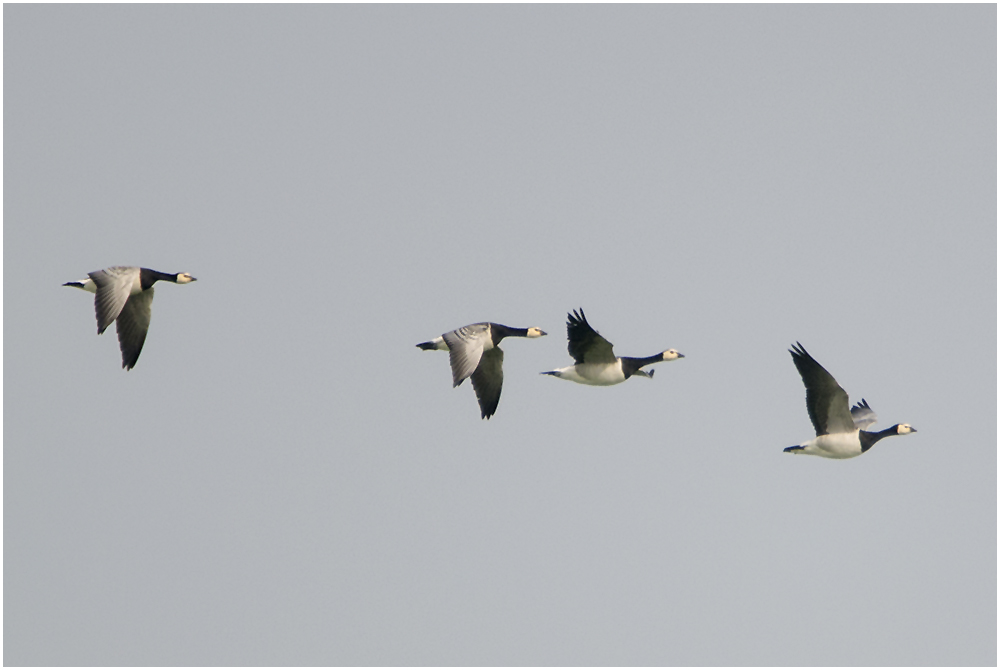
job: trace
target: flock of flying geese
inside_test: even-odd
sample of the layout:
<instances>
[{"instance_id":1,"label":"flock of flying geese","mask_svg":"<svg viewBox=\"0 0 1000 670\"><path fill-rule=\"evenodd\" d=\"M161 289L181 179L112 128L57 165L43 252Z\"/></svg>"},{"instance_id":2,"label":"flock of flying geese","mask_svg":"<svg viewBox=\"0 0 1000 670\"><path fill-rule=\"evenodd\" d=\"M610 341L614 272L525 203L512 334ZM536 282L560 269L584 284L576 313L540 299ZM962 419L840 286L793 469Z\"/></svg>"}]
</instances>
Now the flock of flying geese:
<instances>
[{"instance_id":1,"label":"flock of flying geese","mask_svg":"<svg viewBox=\"0 0 1000 670\"><path fill-rule=\"evenodd\" d=\"M897 424L877 433L864 430L877 422L877 416L865 400L850 407L848 395L832 376L797 342L790 350L795 365L805 385L807 409L816 432L815 439L786 448L785 452L841 459L856 457L867 451L882 438L916 432L909 424ZM122 358L122 367L128 371L134 367L142 349L150 323L154 284L158 281L186 284L197 280L188 273L169 274L138 267L116 266L89 273L86 279L63 284L95 293L95 309L99 335L115 322ZM498 346L505 337L538 338L547 334L537 327L513 328L495 323L485 322L464 326L416 346L424 350L449 351L453 382L455 388L470 378L485 420L496 412L502 390L504 353ZM654 370L646 371L641 368L657 363L680 359L685 356L672 348L649 357L619 357L614 354L613 345L593 329L581 309L568 314L567 326L568 350L574 365L540 373L586 385L609 386L621 383L633 376L653 378Z\"/></svg>"}]
</instances>

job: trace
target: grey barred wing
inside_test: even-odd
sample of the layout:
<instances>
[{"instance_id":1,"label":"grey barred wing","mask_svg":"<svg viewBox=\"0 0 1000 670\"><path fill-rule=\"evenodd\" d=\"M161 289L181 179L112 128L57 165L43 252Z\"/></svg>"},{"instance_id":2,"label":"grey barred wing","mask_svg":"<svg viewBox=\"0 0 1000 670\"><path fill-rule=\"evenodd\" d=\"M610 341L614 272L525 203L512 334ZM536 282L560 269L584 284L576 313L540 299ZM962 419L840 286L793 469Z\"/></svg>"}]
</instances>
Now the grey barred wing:
<instances>
[{"instance_id":1,"label":"grey barred wing","mask_svg":"<svg viewBox=\"0 0 1000 670\"><path fill-rule=\"evenodd\" d=\"M489 324L472 324L447 333L442 336L449 348L451 365L453 376L453 386L458 386L476 370L482 357L486 342L489 337Z\"/></svg>"},{"instance_id":2,"label":"grey barred wing","mask_svg":"<svg viewBox=\"0 0 1000 670\"><path fill-rule=\"evenodd\" d=\"M136 363L146 338L151 318L151 305L155 290L151 287L149 289L133 296L127 300L116 321L116 328L122 356L122 368L131 369Z\"/></svg>"},{"instance_id":3,"label":"grey barred wing","mask_svg":"<svg viewBox=\"0 0 1000 670\"><path fill-rule=\"evenodd\" d=\"M878 420L876 413L870 407L864 398L850 410L855 428L865 430L870 426L876 424Z\"/></svg>"},{"instance_id":4,"label":"grey barred wing","mask_svg":"<svg viewBox=\"0 0 1000 670\"><path fill-rule=\"evenodd\" d=\"M127 302L134 282L139 272L139 268L117 267L113 267L89 273L96 286L95 309L98 326L98 334L102 334L112 322L116 320Z\"/></svg>"},{"instance_id":5,"label":"grey barred wing","mask_svg":"<svg viewBox=\"0 0 1000 670\"><path fill-rule=\"evenodd\" d=\"M504 355L502 350L498 346L483 353L479 365L471 376L471 381L477 397L482 413L482 418L489 419L496 411L502 390L503 376L502 364Z\"/></svg>"}]
</instances>

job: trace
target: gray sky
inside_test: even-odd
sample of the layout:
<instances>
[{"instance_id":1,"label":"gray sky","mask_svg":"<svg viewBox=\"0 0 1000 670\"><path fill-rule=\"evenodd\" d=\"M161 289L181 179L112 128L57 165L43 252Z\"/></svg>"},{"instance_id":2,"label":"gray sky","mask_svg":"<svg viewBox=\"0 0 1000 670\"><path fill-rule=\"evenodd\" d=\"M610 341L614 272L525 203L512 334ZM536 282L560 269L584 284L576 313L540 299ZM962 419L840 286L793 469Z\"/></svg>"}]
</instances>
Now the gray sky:
<instances>
[{"instance_id":1,"label":"gray sky","mask_svg":"<svg viewBox=\"0 0 1000 670\"><path fill-rule=\"evenodd\" d=\"M4 7L4 660L7 665L366 664L995 665L997 661L996 6L13 6ZM856 400L867 398L885 426L909 421L919 433L882 442L861 458L840 462L781 453L814 435L787 346L799 339ZM59 285L115 263L191 272L197 284L158 287L149 339L134 371L123 372L114 333L97 338L91 296ZM481 320L546 329L546 339L506 341L505 386L497 415L483 422L469 384L452 390L446 355L413 347L447 330ZM620 354L640 356L675 347L688 357L614 388L583 387L536 373L568 364L564 315L580 305Z\"/></svg>"}]
</instances>

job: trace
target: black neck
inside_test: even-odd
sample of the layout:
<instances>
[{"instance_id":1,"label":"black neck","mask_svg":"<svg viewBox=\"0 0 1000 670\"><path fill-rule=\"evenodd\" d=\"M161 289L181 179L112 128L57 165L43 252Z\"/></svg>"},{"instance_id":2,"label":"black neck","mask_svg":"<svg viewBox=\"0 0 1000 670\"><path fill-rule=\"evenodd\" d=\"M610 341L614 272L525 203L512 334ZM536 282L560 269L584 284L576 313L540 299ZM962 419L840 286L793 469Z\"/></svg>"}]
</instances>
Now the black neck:
<instances>
[{"instance_id":1,"label":"black neck","mask_svg":"<svg viewBox=\"0 0 1000 670\"><path fill-rule=\"evenodd\" d=\"M513 328L498 324L491 324L491 335L494 346L498 345L503 338L511 336L518 337L527 337L528 329L526 328Z\"/></svg>"},{"instance_id":2,"label":"black neck","mask_svg":"<svg viewBox=\"0 0 1000 670\"><path fill-rule=\"evenodd\" d=\"M140 268L140 278L142 290L147 290L157 281L170 281L176 283L178 274L168 274L145 268Z\"/></svg>"},{"instance_id":3,"label":"black neck","mask_svg":"<svg viewBox=\"0 0 1000 670\"><path fill-rule=\"evenodd\" d=\"M877 442L883 438L898 434L898 424L878 432L860 431L859 436L862 453L867 451Z\"/></svg>"},{"instance_id":4,"label":"black neck","mask_svg":"<svg viewBox=\"0 0 1000 670\"><path fill-rule=\"evenodd\" d=\"M621 357L622 370L626 379L627 379L638 370L644 366L654 363L662 362L664 354L660 353L653 356L641 358L625 357Z\"/></svg>"}]
</instances>

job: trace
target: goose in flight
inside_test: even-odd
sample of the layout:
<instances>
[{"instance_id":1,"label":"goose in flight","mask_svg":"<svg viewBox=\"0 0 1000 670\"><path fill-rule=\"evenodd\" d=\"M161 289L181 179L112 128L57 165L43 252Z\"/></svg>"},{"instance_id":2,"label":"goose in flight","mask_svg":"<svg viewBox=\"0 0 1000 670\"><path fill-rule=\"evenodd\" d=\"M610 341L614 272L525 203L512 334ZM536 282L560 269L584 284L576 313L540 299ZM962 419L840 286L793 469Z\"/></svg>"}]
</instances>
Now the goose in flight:
<instances>
[{"instance_id":1,"label":"goose in flight","mask_svg":"<svg viewBox=\"0 0 1000 670\"><path fill-rule=\"evenodd\" d=\"M864 430L878 421L877 417L865 399L850 409L848 394L822 366L798 342L789 351L806 387L806 402L809 415L816 431L816 438L798 445L785 448L785 452L820 456L826 458L843 459L856 457L867 451L882 438L894 435L903 435L918 432L908 424L897 424L877 433Z\"/></svg>"},{"instance_id":2,"label":"goose in flight","mask_svg":"<svg viewBox=\"0 0 1000 670\"><path fill-rule=\"evenodd\" d=\"M496 411L501 393L503 378L502 364L504 355L498 345L506 337L538 338L547 334L537 327L523 328L513 328L499 324L486 322L468 325L449 332L433 340L415 345L424 350L440 350L449 351L454 387L459 386L465 379L470 377L481 409L482 418L489 419Z\"/></svg>"},{"instance_id":3,"label":"goose in flight","mask_svg":"<svg viewBox=\"0 0 1000 670\"><path fill-rule=\"evenodd\" d=\"M644 358L616 357L613 351L613 345L589 325L582 308L568 315L567 327L568 351L575 361L573 366L540 373L587 385L608 386L623 382L633 375L652 378L654 371L644 372L641 367L660 362L672 361L685 356L672 349Z\"/></svg>"},{"instance_id":4,"label":"goose in flight","mask_svg":"<svg viewBox=\"0 0 1000 670\"><path fill-rule=\"evenodd\" d=\"M151 305L154 293L153 284L158 281L167 281L183 285L197 280L188 273L168 274L145 268L122 266L115 266L89 273L86 279L62 284L95 293L95 307L99 336L115 321L122 357L122 367L128 371L134 367L141 352L151 319Z\"/></svg>"}]
</instances>

